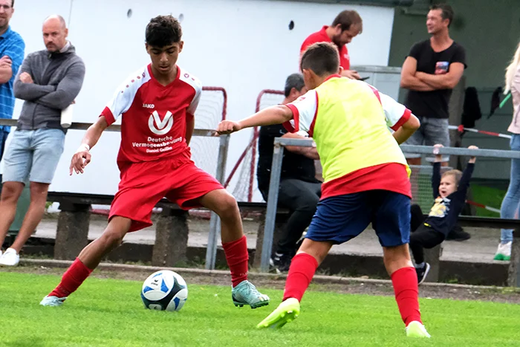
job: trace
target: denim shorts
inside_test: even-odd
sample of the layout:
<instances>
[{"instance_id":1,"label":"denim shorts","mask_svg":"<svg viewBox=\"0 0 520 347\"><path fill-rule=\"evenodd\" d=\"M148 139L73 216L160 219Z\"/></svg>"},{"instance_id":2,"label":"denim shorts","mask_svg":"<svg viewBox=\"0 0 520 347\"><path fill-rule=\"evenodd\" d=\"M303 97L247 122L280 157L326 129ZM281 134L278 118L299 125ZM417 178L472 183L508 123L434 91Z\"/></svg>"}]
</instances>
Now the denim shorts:
<instances>
[{"instance_id":1,"label":"denim shorts","mask_svg":"<svg viewBox=\"0 0 520 347\"><path fill-rule=\"evenodd\" d=\"M449 124L448 119L420 117L421 127L404 143L407 145L421 145L432 146L436 144L441 144L445 147L450 147ZM406 158L420 158L422 154L410 153L405 153ZM450 156L444 155L441 161L448 161ZM427 161L432 161L434 157L427 157Z\"/></svg>"},{"instance_id":2,"label":"denim shorts","mask_svg":"<svg viewBox=\"0 0 520 347\"><path fill-rule=\"evenodd\" d=\"M18 130L13 132L13 137L4 154L4 170L2 179L4 183L10 181L19 182L26 182L28 180L32 182L45 183L51 183L59 161L64 149L65 134L62 130L56 129L39 129L35 130Z\"/></svg>"}]
</instances>

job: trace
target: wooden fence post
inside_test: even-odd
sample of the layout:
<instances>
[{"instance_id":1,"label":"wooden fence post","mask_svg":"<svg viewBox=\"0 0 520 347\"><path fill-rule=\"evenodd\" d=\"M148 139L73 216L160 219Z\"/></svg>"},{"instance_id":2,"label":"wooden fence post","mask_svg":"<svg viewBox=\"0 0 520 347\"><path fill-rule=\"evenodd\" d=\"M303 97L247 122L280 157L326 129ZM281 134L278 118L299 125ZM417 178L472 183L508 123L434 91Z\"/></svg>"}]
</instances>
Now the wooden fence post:
<instances>
[{"instance_id":1,"label":"wooden fence post","mask_svg":"<svg viewBox=\"0 0 520 347\"><path fill-rule=\"evenodd\" d=\"M152 255L152 265L157 266L164 266L171 267L180 261L185 261L187 252L189 231L187 221L188 212L183 210L164 207L162 212L158 220L156 230L155 242Z\"/></svg>"},{"instance_id":2,"label":"wooden fence post","mask_svg":"<svg viewBox=\"0 0 520 347\"><path fill-rule=\"evenodd\" d=\"M88 243L88 237L90 218L90 214L91 204L76 204L68 202L60 202L56 239L54 249L54 258L62 260L74 260L80 252Z\"/></svg>"}]
</instances>

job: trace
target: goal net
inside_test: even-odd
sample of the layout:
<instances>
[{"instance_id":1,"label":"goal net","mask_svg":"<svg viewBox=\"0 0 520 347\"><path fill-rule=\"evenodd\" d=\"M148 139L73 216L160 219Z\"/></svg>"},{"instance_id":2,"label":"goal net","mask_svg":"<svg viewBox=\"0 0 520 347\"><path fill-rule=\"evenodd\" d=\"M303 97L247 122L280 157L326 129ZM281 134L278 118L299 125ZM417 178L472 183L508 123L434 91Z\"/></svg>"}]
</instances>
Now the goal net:
<instances>
[{"instance_id":1,"label":"goal net","mask_svg":"<svg viewBox=\"0 0 520 347\"><path fill-rule=\"evenodd\" d=\"M259 128L255 127L250 139L226 180L225 187L233 187L232 192L233 196L239 201L246 201L250 202L254 200L260 200L262 199L257 187L256 176L257 151L257 147ZM267 107L279 104L284 100L284 91L266 89L261 91L257 97L255 113Z\"/></svg>"},{"instance_id":2,"label":"goal net","mask_svg":"<svg viewBox=\"0 0 520 347\"><path fill-rule=\"evenodd\" d=\"M201 97L195 115L195 129L216 129L218 124L226 118L227 96L225 89L220 87L203 87ZM193 160L198 167L214 176L216 175L219 146L219 138L211 136L193 136L190 142L190 146Z\"/></svg>"}]
</instances>

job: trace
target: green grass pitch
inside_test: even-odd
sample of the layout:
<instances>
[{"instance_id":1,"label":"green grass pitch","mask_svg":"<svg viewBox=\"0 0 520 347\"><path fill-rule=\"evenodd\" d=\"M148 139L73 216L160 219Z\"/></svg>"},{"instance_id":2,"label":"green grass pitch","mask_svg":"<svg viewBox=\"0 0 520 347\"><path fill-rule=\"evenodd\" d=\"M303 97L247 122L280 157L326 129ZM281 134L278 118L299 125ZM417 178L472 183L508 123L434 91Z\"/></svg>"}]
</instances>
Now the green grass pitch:
<instances>
[{"instance_id":1,"label":"green grass pitch","mask_svg":"<svg viewBox=\"0 0 520 347\"><path fill-rule=\"evenodd\" d=\"M279 330L256 330L255 325L276 307L282 296L281 290L260 289L271 296L272 302L270 306L253 310L246 308L236 308L232 305L229 286L212 286L189 284L189 299L181 312L158 312L144 309L139 295L142 282L107 279L89 278L79 290L61 307L40 307L39 302L59 281L59 276L0 272L0 346L7 346L209 346L519 346L520 340L519 319L520 305L503 304L488 302L421 299L421 308L424 322L432 336L430 340L407 339L404 334L404 329L393 297L355 295L310 291L304 297L301 316L294 322Z\"/></svg>"}]
</instances>

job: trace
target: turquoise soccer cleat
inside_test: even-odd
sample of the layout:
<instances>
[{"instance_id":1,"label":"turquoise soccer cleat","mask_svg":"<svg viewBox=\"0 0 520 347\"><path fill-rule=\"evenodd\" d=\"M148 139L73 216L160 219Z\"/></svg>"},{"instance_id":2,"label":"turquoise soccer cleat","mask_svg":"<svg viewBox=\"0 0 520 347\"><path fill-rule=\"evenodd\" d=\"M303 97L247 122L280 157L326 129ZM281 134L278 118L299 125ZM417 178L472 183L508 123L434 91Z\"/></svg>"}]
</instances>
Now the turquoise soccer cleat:
<instances>
[{"instance_id":1,"label":"turquoise soccer cleat","mask_svg":"<svg viewBox=\"0 0 520 347\"><path fill-rule=\"evenodd\" d=\"M61 306L63 303L67 298L67 297L60 298L55 296L45 296L41 302L40 301L40 305L44 306L48 306L53 307Z\"/></svg>"},{"instance_id":2,"label":"turquoise soccer cleat","mask_svg":"<svg viewBox=\"0 0 520 347\"><path fill-rule=\"evenodd\" d=\"M300 304L298 300L294 298L289 298L284 301L267 317L257 325L257 329L270 328L281 328L286 324L291 322L299 316L300 312Z\"/></svg>"},{"instance_id":3,"label":"turquoise soccer cleat","mask_svg":"<svg viewBox=\"0 0 520 347\"><path fill-rule=\"evenodd\" d=\"M406 336L408 337L429 338L431 337L429 333L425 329L424 325L417 321L413 321L408 324L408 325L405 330L406 330Z\"/></svg>"},{"instance_id":4,"label":"turquoise soccer cleat","mask_svg":"<svg viewBox=\"0 0 520 347\"><path fill-rule=\"evenodd\" d=\"M269 298L267 295L261 294L251 282L244 280L232 289L232 296L233 302L235 306L242 307L245 305L249 305L253 309L260 307L265 306L269 304Z\"/></svg>"}]
</instances>

